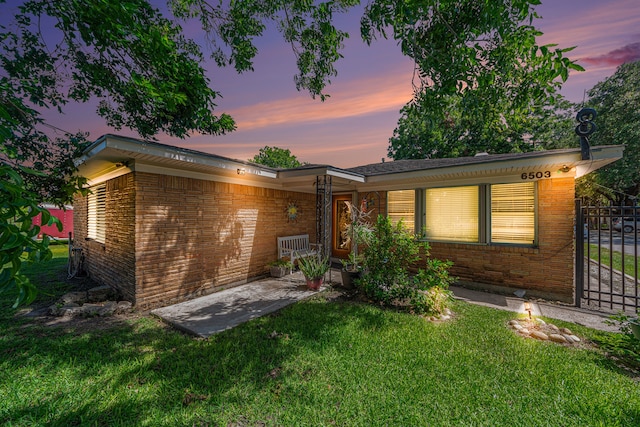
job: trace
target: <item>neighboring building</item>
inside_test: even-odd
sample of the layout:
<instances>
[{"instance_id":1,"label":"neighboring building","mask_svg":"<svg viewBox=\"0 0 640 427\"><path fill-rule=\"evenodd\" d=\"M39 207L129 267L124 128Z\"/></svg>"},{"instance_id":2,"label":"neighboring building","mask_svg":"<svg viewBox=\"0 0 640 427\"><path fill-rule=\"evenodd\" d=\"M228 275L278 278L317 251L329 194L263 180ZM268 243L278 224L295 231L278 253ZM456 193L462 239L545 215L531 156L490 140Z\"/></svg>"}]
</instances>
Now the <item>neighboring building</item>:
<instances>
[{"instance_id":1,"label":"neighboring building","mask_svg":"<svg viewBox=\"0 0 640 427\"><path fill-rule=\"evenodd\" d=\"M63 209L51 204L45 204L40 206L47 209L52 216L57 218L62 225L62 230L59 230L56 225L41 225L41 216L40 214L35 217L33 223L36 225L42 226L38 235L39 240L45 234L56 239L66 239L69 237L69 233L73 232L74 228L73 217L73 206L65 206Z\"/></svg>"},{"instance_id":2,"label":"neighboring building","mask_svg":"<svg viewBox=\"0 0 640 427\"><path fill-rule=\"evenodd\" d=\"M312 240L323 244L327 254L340 259L349 254L340 233L345 201L355 201L372 212L372 219L380 212L396 220L403 218L406 225L424 236L431 244L433 257L453 260L452 273L463 282L503 291L526 289L529 295L572 302L574 290L574 179L622 158L623 146L592 147L590 160L581 160L580 148L572 149L433 160L401 160L345 169L324 165L308 165L293 169L281 170L186 149L106 134L89 147L79 162L80 173L88 179L91 193L85 197L78 195L74 201L75 241L82 245L86 269L95 280L118 289L125 297L143 308L164 305L250 281L267 273L267 264L277 257L276 239L280 236L309 234Z\"/></svg>"}]
</instances>

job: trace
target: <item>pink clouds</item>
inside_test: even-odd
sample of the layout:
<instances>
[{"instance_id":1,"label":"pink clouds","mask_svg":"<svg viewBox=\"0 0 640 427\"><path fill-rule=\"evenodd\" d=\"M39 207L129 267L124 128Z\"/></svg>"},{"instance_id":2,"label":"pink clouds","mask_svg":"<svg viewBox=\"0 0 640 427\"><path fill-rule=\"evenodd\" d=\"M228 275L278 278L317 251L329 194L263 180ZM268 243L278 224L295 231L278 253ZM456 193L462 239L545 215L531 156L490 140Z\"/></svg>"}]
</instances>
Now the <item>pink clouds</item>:
<instances>
[{"instance_id":1,"label":"pink clouds","mask_svg":"<svg viewBox=\"0 0 640 427\"><path fill-rule=\"evenodd\" d=\"M611 51L605 54L593 57L581 58L581 61L587 64L597 66L609 66L616 67L622 64L635 61L640 60L640 42L636 42Z\"/></svg>"},{"instance_id":2,"label":"pink clouds","mask_svg":"<svg viewBox=\"0 0 640 427\"><path fill-rule=\"evenodd\" d=\"M316 101L311 103L308 97L300 94L288 98L257 103L227 111L236 121L239 130L246 131L266 127L280 126L295 123L296 125L355 117L388 111L395 113L412 98L412 91L409 73L403 78L398 78L397 71L393 76L383 75L368 79L350 83L349 85L337 85L332 88L333 95L323 103Z\"/></svg>"}]
</instances>

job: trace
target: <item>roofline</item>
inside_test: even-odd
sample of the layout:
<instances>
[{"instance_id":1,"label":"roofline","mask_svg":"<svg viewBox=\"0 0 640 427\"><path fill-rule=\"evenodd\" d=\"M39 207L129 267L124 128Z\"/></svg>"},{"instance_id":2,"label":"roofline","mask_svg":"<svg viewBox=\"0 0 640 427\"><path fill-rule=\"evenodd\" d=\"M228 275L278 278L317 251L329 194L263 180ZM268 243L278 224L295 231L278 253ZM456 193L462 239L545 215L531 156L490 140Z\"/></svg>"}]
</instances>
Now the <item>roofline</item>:
<instances>
[{"instance_id":1,"label":"roofline","mask_svg":"<svg viewBox=\"0 0 640 427\"><path fill-rule=\"evenodd\" d=\"M272 168L247 161L239 160L193 150L145 140L111 134L105 134L100 137L93 143L86 148L81 156L74 162L77 167L105 149L110 148L129 151L140 154L146 154L183 161L190 163L201 164L222 169L230 169L243 170L247 173L264 177L276 179L278 175L277 169Z\"/></svg>"}]
</instances>

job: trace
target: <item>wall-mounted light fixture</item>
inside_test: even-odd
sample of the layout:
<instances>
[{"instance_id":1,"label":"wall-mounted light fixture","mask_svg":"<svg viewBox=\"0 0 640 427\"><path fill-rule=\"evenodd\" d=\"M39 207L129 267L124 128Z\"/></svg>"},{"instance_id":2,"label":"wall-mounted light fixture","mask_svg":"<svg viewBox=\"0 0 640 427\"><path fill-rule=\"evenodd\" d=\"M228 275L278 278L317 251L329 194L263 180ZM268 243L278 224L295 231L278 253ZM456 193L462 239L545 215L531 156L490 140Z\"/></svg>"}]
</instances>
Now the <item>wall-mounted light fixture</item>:
<instances>
[{"instance_id":1,"label":"wall-mounted light fixture","mask_svg":"<svg viewBox=\"0 0 640 427\"><path fill-rule=\"evenodd\" d=\"M564 166L558 170L558 172L565 173L569 172L572 169L566 165L562 165Z\"/></svg>"},{"instance_id":2,"label":"wall-mounted light fixture","mask_svg":"<svg viewBox=\"0 0 640 427\"><path fill-rule=\"evenodd\" d=\"M238 168L237 170L237 174L240 175L245 175L246 173L246 172L245 168Z\"/></svg>"}]
</instances>

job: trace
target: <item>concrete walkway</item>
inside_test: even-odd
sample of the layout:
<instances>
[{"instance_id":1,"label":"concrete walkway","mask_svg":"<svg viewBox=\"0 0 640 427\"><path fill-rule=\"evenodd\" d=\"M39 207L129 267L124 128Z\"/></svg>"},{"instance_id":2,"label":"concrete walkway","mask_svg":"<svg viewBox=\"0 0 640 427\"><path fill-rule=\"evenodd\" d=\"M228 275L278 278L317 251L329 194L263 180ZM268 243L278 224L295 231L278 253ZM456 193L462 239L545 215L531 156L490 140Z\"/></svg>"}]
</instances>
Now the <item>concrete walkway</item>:
<instances>
[{"instance_id":1,"label":"concrete walkway","mask_svg":"<svg viewBox=\"0 0 640 427\"><path fill-rule=\"evenodd\" d=\"M251 319L266 315L317 293L307 289L304 279L299 271L283 278L271 278L257 281L170 306L154 310L150 312L176 328L197 336L206 338L214 334L234 327ZM617 328L604 324L607 315L600 313L568 306L537 301L531 301L533 315L562 320L605 331L616 331ZM457 299L497 309L524 313L524 299L472 290L452 285L451 289ZM331 277L334 282L340 283L340 273L334 270Z\"/></svg>"},{"instance_id":2,"label":"concrete walkway","mask_svg":"<svg viewBox=\"0 0 640 427\"><path fill-rule=\"evenodd\" d=\"M150 313L157 316L167 323L179 329L194 335L205 338L217 333L234 327L249 320L266 315L317 293L317 291L308 290L303 276L298 272L282 278L270 278L253 282L173 305L154 310Z\"/></svg>"}]
</instances>

